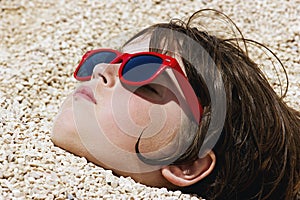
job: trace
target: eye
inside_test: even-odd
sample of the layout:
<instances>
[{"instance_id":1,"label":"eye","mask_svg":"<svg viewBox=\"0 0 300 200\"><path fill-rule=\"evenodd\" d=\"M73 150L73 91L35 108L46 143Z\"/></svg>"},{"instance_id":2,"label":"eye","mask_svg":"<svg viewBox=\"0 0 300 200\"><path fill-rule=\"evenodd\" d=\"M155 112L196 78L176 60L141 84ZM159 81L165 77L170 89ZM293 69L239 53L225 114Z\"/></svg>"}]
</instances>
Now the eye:
<instances>
[{"instance_id":1,"label":"eye","mask_svg":"<svg viewBox=\"0 0 300 200\"><path fill-rule=\"evenodd\" d=\"M142 98L143 98L149 101L155 102L159 102L164 101L165 94L165 90L164 87L158 84L154 84L150 83L152 84L147 84L139 87L139 88L136 89L134 93Z\"/></svg>"},{"instance_id":2,"label":"eye","mask_svg":"<svg viewBox=\"0 0 300 200\"><path fill-rule=\"evenodd\" d=\"M158 91L156 90L155 86L152 85L154 84L146 84L148 85L143 85L141 88L141 89L146 91L147 92L153 93L157 95L160 95Z\"/></svg>"}]
</instances>

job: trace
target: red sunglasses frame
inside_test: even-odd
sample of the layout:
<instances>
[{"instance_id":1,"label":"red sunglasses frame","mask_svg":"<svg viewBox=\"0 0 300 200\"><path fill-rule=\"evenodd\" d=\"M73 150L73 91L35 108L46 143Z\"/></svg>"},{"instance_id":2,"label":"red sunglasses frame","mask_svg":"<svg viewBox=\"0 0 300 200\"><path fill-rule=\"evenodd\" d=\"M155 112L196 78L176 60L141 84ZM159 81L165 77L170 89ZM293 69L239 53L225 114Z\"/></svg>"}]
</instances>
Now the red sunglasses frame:
<instances>
[{"instance_id":1,"label":"red sunglasses frame","mask_svg":"<svg viewBox=\"0 0 300 200\"><path fill-rule=\"evenodd\" d=\"M130 53L125 53L115 59L110 63L112 64L121 63L118 73L120 78L121 82L125 84L135 86L139 86L151 83L155 78L159 75L167 68L171 68L175 70L185 77L186 77L180 66L177 61L177 60L169 56L162 54L161 54L154 52L138 52L140 53L128 54ZM142 81L137 82L126 80L123 75L123 70L126 65L130 59L134 58L135 57L142 56L145 55L151 55L159 58L163 61L160 65L160 67L149 79Z\"/></svg>"},{"instance_id":2,"label":"red sunglasses frame","mask_svg":"<svg viewBox=\"0 0 300 200\"><path fill-rule=\"evenodd\" d=\"M116 58L111 61L110 64L114 64L121 63L118 73L121 82L126 85L135 86L140 86L145 85L150 83L159 75L168 68L172 69L181 89L189 107L197 123L199 123L201 119L203 112L203 108L187 78L176 59L170 56L154 52L140 52L131 54L127 53L122 53L112 49L98 49L96 50L92 50L85 53L75 71L74 76L77 80L82 81L86 81L91 79L91 76L81 77L77 76L77 73L81 67L88 58L96 53L101 52L111 52L116 54ZM125 66L129 60L133 58L139 56L143 55L152 55L161 58L162 60L161 66L153 76L148 79L144 81L136 82L127 80L123 77L122 72Z\"/></svg>"},{"instance_id":3,"label":"red sunglasses frame","mask_svg":"<svg viewBox=\"0 0 300 200\"><path fill-rule=\"evenodd\" d=\"M81 67L88 58L93 55L100 52L111 52L116 54L116 58L122 55L122 53L116 50L112 49L109 49L104 48L100 49L92 50L86 52L83 56L81 60L73 74L75 79L81 81L87 81L91 79L92 75L90 76L80 77L82 76L77 76L77 74Z\"/></svg>"}]
</instances>

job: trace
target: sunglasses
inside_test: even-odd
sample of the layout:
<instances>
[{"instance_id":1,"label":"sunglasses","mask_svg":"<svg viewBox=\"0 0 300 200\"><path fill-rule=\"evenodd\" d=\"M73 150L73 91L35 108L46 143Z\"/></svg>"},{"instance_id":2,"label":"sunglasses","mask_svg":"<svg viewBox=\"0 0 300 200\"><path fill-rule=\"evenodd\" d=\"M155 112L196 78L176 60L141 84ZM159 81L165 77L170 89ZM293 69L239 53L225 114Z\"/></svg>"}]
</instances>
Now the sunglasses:
<instances>
[{"instance_id":1,"label":"sunglasses","mask_svg":"<svg viewBox=\"0 0 300 200\"><path fill-rule=\"evenodd\" d=\"M74 73L75 79L82 81L86 81L91 79L95 66L101 63L107 63L114 64L121 63L120 67L118 72L121 83L128 86L133 86L137 87L149 84L153 82L156 78L168 69L172 69L172 70L189 107L197 123L199 123L203 112L203 108L183 71L175 58L162 54L154 52L141 52L132 54L126 53L122 53L112 49L99 49L95 50L92 50L85 53L80 62Z\"/></svg>"}]
</instances>

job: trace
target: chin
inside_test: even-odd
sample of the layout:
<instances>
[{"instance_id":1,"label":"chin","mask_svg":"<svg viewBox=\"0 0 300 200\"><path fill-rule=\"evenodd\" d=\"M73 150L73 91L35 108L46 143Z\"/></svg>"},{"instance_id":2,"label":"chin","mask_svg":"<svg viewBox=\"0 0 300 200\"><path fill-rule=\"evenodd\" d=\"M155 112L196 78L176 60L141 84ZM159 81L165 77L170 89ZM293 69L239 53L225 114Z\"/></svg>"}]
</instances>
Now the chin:
<instances>
[{"instance_id":1,"label":"chin","mask_svg":"<svg viewBox=\"0 0 300 200\"><path fill-rule=\"evenodd\" d=\"M74 139L77 134L73 118L73 112L71 108L66 109L64 107L56 117L54 121L51 135L51 139L54 144L64 149L67 149L73 142L74 144Z\"/></svg>"}]
</instances>

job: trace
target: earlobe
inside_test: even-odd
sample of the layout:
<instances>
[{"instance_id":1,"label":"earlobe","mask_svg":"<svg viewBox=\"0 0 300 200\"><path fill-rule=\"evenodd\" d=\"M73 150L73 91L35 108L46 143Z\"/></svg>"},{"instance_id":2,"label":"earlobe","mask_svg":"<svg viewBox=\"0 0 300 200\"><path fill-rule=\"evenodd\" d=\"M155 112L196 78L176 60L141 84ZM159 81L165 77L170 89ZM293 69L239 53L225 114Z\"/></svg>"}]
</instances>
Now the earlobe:
<instances>
[{"instance_id":1,"label":"earlobe","mask_svg":"<svg viewBox=\"0 0 300 200\"><path fill-rule=\"evenodd\" d=\"M190 163L178 165L172 165L166 166L161 169L162 176L167 180L174 185L178 186L183 187L189 186L194 184L201 180L210 174L214 168L216 161L216 157L213 151L210 151L207 155L194 161Z\"/></svg>"}]
</instances>

